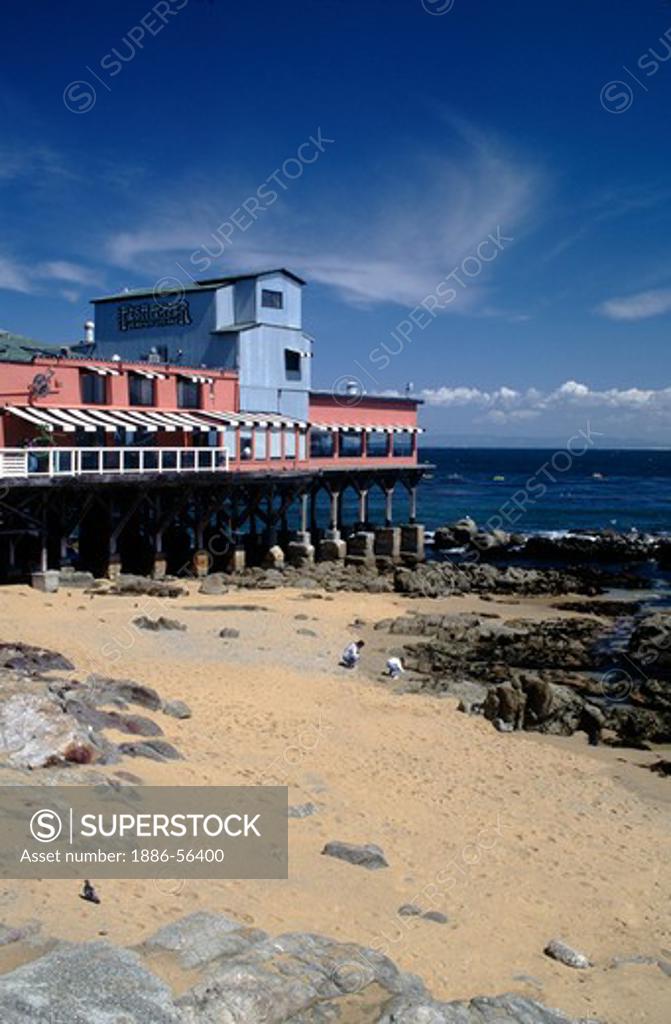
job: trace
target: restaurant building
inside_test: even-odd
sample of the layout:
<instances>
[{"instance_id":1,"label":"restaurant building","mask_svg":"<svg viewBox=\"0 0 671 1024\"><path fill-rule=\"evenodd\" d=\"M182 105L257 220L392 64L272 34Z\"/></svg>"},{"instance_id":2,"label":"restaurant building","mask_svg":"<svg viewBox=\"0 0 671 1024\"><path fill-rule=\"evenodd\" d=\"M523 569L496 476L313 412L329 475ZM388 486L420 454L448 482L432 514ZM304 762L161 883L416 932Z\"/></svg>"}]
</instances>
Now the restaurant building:
<instances>
[{"instance_id":1,"label":"restaurant building","mask_svg":"<svg viewBox=\"0 0 671 1024\"><path fill-rule=\"evenodd\" d=\"M280 565L284 556L296 561L324 558L415 560L423 555L423 531L417 523L417 486L423 471L418 458L418 398L368 395L352 382L330 392L312 388L314 341L302 327L302 279L286 269L278 270L206 280L181 287L129 291L93 300L94 319L86 323L83 342L58 348L0 331L0 578L40 574L69 565L107 575L123 570L164 574L194 564L199 574L213 568L240 568L248 560ZM376 529L369 521L369 495L377 490L383 497L383 517ZM405 497L404 523L394 527L394 492L399 485ZM356 515L344 522L345 493L355 494Z\"/></svg>"}]
</instances>

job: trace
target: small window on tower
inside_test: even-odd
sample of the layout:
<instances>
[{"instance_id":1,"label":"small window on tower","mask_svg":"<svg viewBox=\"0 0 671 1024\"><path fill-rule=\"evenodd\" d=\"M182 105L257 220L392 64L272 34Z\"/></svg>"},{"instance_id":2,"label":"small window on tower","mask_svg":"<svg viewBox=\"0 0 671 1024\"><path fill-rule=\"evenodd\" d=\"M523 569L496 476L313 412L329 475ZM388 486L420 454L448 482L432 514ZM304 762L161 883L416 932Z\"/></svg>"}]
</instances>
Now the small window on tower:
<instances>
[{"instance_id":1,"label":"small window on tower","mask_svg":"<svg viewBox=\"0 0 671 1024\"><path fill-rule=\"evenodd\" d=\"M301 355L298 351L290 349L285 349L285 372L287 380L301 380Z\"/></svg>"},{"instance_id":2,"label":"small window on tower","mask_svg":"<svg viewBox=\"0 0 671 1024\"><path fill-rule=\"evenodd\" d=\"M283 294L281 291L262 289L262 306L268 308L279 309L283 309Z\"/></svg>"}]
</instances>

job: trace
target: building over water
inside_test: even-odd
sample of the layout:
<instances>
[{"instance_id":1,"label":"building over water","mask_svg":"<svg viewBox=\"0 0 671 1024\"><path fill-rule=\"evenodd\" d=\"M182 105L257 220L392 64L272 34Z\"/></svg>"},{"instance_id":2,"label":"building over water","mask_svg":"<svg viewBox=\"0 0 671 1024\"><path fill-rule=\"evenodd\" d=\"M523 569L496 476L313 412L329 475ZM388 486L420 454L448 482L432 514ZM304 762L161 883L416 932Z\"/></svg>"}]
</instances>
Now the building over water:
<instances>
[{"instance_id":1,"label":"building over water","mask_svg":"<svg viewBox=\"0 0 671 1024\"><path fill-rule=\"evenodd\" d=\"M346 557L356 560L415 560L423 556L423 531L417 523L417 486L422 474L418 453L417 398L368 395L348 379L343 366L343 389L319 391L312 387L313 340L302 327L302 279L285 269L199 281L185 287L128 291L94 300L94 320L86 323L84 341L62 349L0 331L0 579L45 572L69 564L101 574L125 570L155 573L179 572L192 563L200 574L211 568L240 568L246 560L305 560ZM376 530L369 517L369 496L377 488L384 496L384 510ZM399 484L406 497L403 526L394 527L394 493ZM355 494L355 513L345 523L343 496Z\"/></svg>"}]
</instances>

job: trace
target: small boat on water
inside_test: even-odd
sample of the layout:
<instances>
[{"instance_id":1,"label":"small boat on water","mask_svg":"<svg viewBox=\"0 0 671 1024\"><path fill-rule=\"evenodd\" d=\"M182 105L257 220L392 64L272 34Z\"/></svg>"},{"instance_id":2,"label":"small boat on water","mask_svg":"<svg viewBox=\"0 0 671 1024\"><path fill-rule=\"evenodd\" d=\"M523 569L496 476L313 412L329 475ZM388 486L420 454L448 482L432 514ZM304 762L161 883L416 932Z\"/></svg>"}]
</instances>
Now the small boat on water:
<instances>
[{"instance_id":1,"label":"small boat on water","mask_svg":"<svg viewBox=\"0 0 671 1024\"><path fill-rule=\"evenodd\" d=\"M506 478L505 476L501 475L496 475L492 478L494 482L504 482Z\"/></svg>"}]
</instances>

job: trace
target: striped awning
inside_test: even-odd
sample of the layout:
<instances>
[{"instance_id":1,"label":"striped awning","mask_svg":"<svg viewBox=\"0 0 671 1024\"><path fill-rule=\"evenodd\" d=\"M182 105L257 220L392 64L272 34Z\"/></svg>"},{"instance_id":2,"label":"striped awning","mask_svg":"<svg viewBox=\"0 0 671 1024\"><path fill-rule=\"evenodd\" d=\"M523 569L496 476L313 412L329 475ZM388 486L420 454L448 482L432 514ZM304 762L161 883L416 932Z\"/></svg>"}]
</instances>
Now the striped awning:
<instances>
[{"instance_id":1,"label":"striped awning","mask_svg":"<svg viewBox=\"0 0 671 1024\"><path fill-rule=\"evenodd\" d=\"M26 406L7 406L6 411L23 419L34 425L53 431L61 431L72 433L79 429L90 433L102 428L107 432L114 432L120 428L130 431L144 430L150 432L164 431L169 432L179 431L188 432L199 431L208 432L218 427L208 420L194 414L180 411L176 412L101 408L62 408Z\"/></svg>"},{"instance_id":2,"label":"striped awning","mask_svg":"<svg viewBox=\"0 0 671 1024\"><path fill-rule=\"evenodd\" d=\"M120 376L120 371L111 368L95 366L90 367L94 372L101 376Z\"/></svg>"},{"instance_id":3,"label":"striped awning","mask_svg":"<svg viewBox=\"0 0 671 1024\"><path fill-rule=\"evenodd\" d=\"M198 375L185 373L178 375L183 379L193 383L202 384L210 384L214 383L214 378L207 376Z\"/></svg>"},{"instance_id":4,"label":"striped awning","mask_svg":"<svg viewBox=\"0 0 671 1024\"><path fill-rule=\"evenodd\" d=\"M307 428L306 422L272 412L246 413L221 412L210 410L202 410L200 414L211 418L218 422L228 426L265 427L299 429L303 430Z\"/></svg>"},{"instance_id":5,"label":"striped awning","mask_svg":"<svg viewBox=\"0 0 671 1024\"><path fill-rule=\"evenodd\" d=\"M157 371L152 371L138 368L134 366L131 372L149 379L158 379L163 380L167 379L165 374L163 374Z\"/></svg>"},{"instance_id":6,"label":"striped awning","mask_svg":"<svg viewBox=\"0 0 671 1024\"><path fill-rule=\"evenodd\" d=\"M319 430L335 432L340 431L362 433L360 432L371 433L424 433L423 428L416 426L388 425L365 425L312 423L311 428Z\"/></svg>"}]
</instances>

